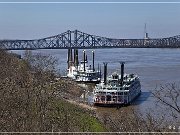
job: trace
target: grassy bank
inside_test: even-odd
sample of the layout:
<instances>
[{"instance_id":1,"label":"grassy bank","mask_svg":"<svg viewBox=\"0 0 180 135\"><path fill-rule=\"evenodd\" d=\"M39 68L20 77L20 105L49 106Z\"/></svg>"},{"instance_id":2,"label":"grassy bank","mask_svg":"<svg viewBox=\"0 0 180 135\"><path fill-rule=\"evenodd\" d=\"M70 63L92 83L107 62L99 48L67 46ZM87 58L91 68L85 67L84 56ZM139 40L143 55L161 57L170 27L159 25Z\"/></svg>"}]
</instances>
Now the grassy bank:
<instances>
[{"instance_id":1,"label":"grassy bank","mask_svg":"<svg viewBox=\"0 0 180 135\"><path fill-rule=\"evenodd\" d=\"M59 100L54 101L54 103L53 103L56 109L53 111L51 116L54 117L51 119L56 119L56 123L57 122L61 123L61 128L65 130L63 131L82 131L97 132L101 132L106 131L104 127L96 118L92 116L92 112L90 110L88 111L80 107L80 106L69 103L67 101L61 100L57 99Z\"/></svg>"},{"instance_id":2,"label":"grassy bank","mask_svg":"<svg viewBox=\"0 0 180 135\"><path fill-rule=\"evenodd\" d=\"M1 50L0 53L0 106L1 109L0 112L1 117L0 122L0 131L3 132L68 132L78 131L101 132L106 131L103 125L93 116L93 112L89 110L81 108L80 106L68 102L64 99L73 99L82 94L82 89L75 83L70 80L62 79L61 78L57 81L54 73L53 62L51 62L52 58L39 55L37 56L31 56L24 60L15 57L6 52Z\"/></svg>"}]
</instances>

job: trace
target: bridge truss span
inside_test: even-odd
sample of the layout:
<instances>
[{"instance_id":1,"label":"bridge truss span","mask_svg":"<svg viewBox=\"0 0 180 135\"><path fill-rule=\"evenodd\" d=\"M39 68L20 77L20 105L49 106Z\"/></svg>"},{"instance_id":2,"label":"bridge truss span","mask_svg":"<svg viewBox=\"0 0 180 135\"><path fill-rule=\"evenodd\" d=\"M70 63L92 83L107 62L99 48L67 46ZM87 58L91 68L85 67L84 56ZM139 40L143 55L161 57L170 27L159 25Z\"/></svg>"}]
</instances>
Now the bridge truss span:
<instances>
[{"instance_id":1,"label":"bridge truss span","mask_svg":"<svg viewBox=\"0 0 180 135\"><path fill-rule=\"evenodd\" d=\"M172 37L166 38L146 39L115 39L97 36L89 34L77 30L71 31L69 30L65 32L57 35L45 38L32 40L0 40L0 47L1 49L10 50L20 50L47 49L64 49L75 48L79 49L100 48L179 48L180 46L180 35Z\"/></svg>"}]
</instances>

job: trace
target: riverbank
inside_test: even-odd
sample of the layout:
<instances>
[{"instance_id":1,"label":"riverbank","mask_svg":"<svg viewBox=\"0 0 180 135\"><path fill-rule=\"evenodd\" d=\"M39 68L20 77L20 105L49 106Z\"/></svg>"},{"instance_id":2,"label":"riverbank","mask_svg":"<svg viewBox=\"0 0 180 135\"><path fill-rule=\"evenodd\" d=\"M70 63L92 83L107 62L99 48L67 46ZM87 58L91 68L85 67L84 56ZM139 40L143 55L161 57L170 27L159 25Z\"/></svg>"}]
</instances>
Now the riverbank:
<instances>
[{"instance_id":1,"label":"riverbank","mask_svg":"<svg viewBox=\"0 0 180 135\"><path fill-rule=\"evenodd\" d=\"M93 110L82 104L78 105L70 100L74 100L82 94L83 89L79 87L76 83L70 80L62 79L56 80L57 78L53 73L52 66L48 66L47 64L52 64L51 62L47 63L51 58L39 55L37 56L33 56L33 60L35 59L33 66L29 64L29 62L23 59L19 59L15 57L10 55L5 51L0 51L0 104L1 111L0 130L2 132L102 132L107 131L104 127L102 123L92 115ZM43 63L46 63L45 68ZM48 70L47 67L51 67Z\"/></svg>"},{"instance_id":2,"label":"riverbank","mask_svg":"<svg viewBox=\"0 0 180 135\"><path fill-rule=\"evenodd\" d=\"M169 125L177 124L174 122L170 122L163 118L168 116L163 114L162 110L157 112L153 107L152 96L145 96L146 92L155 87L151 83L163 78L172 79L172 77L164 77L168 75L172 76L176 79L174 74L160 74L164 72L164 67L160 68L160 71L150 67L151 70L142 70L147 65L139 65L141 68L137 66L129 69L127 67L127 72L131 70L131 73L136 73L140 74L142 85L142 94L135 104L127 107L119 108L121 109L111 108L93 107L83 104L79 98L84 92L85 88L78 86L77 83L69 79L61 79L58 81L48 72L42 72L42 70L38 70L32 74L29 69L29 65L16 59L8 58L2 58L0 66L2 67L0 78L1 96L1 107L4 113L1 123L0 123L3 130L8 130L22 131L20 130L29 131L49 131L53 129L53 131L94 131L104 131L127 132L132 131L136 132L161 131L175 131L168 129ZM12 128L11 129L5 126L9 124ZM152 110L147 109L150 106ZM141 112L142 109L147 111ZM47 122L47 126L43 124ZM113 69L110 66L110 71ZM178 76L177 72L173 71ZM141 60L142 63L146 63ZM162 63L158 65L156 66L162 65ZM154 114L154 112L160 115ZM91 126L99 124L97 126ZM163 75L162 77L158 75ZM5 96L1 95L5 94ZM158 117L158 119L154 119Z\"/></svg>"}]
</instances>

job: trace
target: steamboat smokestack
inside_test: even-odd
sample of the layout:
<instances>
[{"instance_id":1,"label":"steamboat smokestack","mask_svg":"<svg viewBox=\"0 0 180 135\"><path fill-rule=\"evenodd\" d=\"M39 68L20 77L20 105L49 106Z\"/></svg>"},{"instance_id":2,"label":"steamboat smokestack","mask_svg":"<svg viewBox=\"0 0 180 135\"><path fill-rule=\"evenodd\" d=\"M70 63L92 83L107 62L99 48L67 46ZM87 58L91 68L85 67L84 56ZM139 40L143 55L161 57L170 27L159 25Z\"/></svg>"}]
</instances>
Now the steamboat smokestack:
<instances>
[{"instance_id":1,"label":"steamboat smokestack","mask_svg":"<svg viewBox=\"0 0 180 135\"><path fill-rule=\"evenodd\" d=\"M83 50L83 56L84 64L83 62L84 66L84 73L85 71L85 65L86 57L85 50Z\"/></svg>"},{"instance_id":2,"label":"steamboat smokestack","mask_svg":"<svg viewBox=\"0 0 180 135\"><path fill-rule=\"evenodd\" d=\"M70 66L69 64L69 60L70 56L69 58L70 54L70 49L68 49L68 53L67 58L68 70Z\"/></svg>"},{"instance_id":3,"label":"steamboat smokestack","mask_svg":"<svg viewBox=\"0 0 180 135\"><path fill-rule=\"evenodd\" d=\"M73 60L72 49L70 49L70 66L74 65L73 64Z\"/></svg>"},{"instance_id":4,"label":"steamboat smokestack","mask_svg":"<svg viewBox=\"0 0 180 135\"><path fill-rule=\"evenodd\" d=\"M106 86L107 82L107 63L103 63L104 65L104 83Z\"/></svg>"},{"instance_id":5,"label":"steamboat smokestack","mask_svg":"<svg viewBox=\"0 0 180 135\"><path fill-rule=\"evenodd\" d=\"M100 80L101 78L101 64L100 66Z\"/></svg>"},{"instance_id":6,"label":"steamboat smokestack","mask_svg":"<svg viewBox=\"0 0 180 135\"><path fill-rule=\"evenodd\" d=\"M94 51L92 51L93 63L93 71L95 71L94 62Z\"/></svg>"},{"instance_id":7,"label":"steamboat smokestack","mask_svg":"<svg viewBox=\"0 0 180 135\"><path fill-rule=\"evenodd\" d=\"M74 66L76 66L76 49L74 49Z\"/></svg>"},{"instance_id":8,"label":"steamboat smokestack","mask_svg":"<svg viewBox=\"0 0 180 135\"><path fill-rule=\"evenodd\" d=\"M99 62L98 64L98 72L99 70Z\"/></svg>"},{"instance_id":9,"label":"steamboat smokestack","mask_svg":"<svg viewBox=\"0 0 180 135\"><path fill-rule=\"evenodd\" d=\"M124 62L122 62L121 65L121 86L123 86L123 82L124 72Z\"/></svg>"},{"instance_id":10,"label":"steamboat smokestack","mask_svg":"<svg viewBox=\"0 0 180 135\"><path fill-rule=\"evenodd\" d=\"M98 73L100 71L99 64L98 62Z\"/></svg>"},{"instance_id":11,"label":"steamboat smokestack","mask_svg":"<svg viewBox=\"0 0 180 135\"><path fill-rule=\"evenodd\" d=\"M74 66L78 67L79 62L78 59L78 49L74 49Z\"/></svg>"},{"instance_id":12,"label":"steamboat smokestack","mask_svg":"<svg viewBox=\"0 0 180 135\"><path fill-rule=\"evenodd\" d=\"M87 54L86 56L86 60L85 60L87 63Z\"/></svg>"},{"instance_id":13,"label":"steamboat smokestack","mask_svg":"<svg viewBox=\"0 0 180 135\"><path fill-rule=\"evenodd\" d=\"M67 64L68 62L68 69L71 65L72 66L73 61L72 54L72 49L68 49L68 59Z\"/></svg>"},{"instance_id":14,"label":"steamboat smokestack","mask_svg":"<svg viewBox=\"0 0 180 135\"><path fill-rule=\"evenodd\" d=\"M77 68L79 64L78 53L78 48L76 51L76 62Z\"/></svg>"}]
</instances>

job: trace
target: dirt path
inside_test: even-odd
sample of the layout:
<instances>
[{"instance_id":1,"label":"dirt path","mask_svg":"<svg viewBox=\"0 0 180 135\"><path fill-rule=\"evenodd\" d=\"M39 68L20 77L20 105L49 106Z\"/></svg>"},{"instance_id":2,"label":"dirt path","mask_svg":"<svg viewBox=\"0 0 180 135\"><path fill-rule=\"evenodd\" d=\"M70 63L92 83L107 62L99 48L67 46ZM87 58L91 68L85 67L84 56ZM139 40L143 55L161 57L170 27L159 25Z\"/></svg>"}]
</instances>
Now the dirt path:
<instances>
[{"instance_id":1,"label":"dirt path","mask_svg":"<svg viewBox=\"0 0 180 135\"><path fill-rule=\"evenodd\" d=\"M97 108L93 106L88 105L83 103L81 103L71 100L65 100L68 101L70 103L77 105L85 109L91 110L95 111Z\"/></svg>"}]
</instances>

